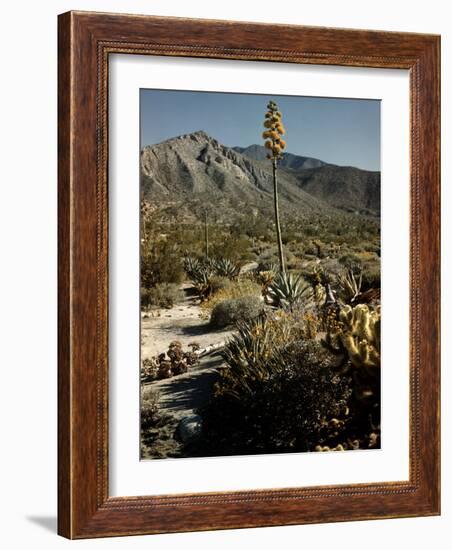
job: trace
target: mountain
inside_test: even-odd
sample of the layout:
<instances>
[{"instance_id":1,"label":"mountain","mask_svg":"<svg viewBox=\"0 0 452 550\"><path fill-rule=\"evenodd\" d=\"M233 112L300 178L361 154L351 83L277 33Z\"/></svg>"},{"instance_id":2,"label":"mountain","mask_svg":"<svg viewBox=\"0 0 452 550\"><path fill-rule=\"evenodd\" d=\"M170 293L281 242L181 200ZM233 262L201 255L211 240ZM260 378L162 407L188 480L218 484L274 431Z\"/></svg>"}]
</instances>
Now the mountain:
<instances>
[{"instance_id":1,"label":"mountain","mask_svg":"<svg viewBox=\"0 0 452 550\"><path fill-rule=\"evenodd\" d=\"M199 209L199 205L212 204L224 213L224 217L229 217L234 209L242 214L259 211L269 213L272 207L273 193L272 166L268 163L260 163L231 148L224 146L203 131L199 131L170 139L155 145L143 147L141 154L141 177L142 195L151 202L163 204L177 204L186 210ZM281 172L279 177L280 189L280 199L282 211L292 211L302 214L313 214L320 215L334 210L321 200L303 190L296 177L288 172Z\"/></svg>"},{"instance_id":2,"label":"mountain","mask_svg":"<svg viewBox=\"0 0 452 550\"><path fill-rule=\"evenodd\" d=\"M365 171L354 167L346 167L330 165L325 165L318 168L300 170L295 175L302 189L312 195L337 208L352 212L358 211L363 214L377 215L380 211L380 172Z\"/></svg>"},{"instance_id":3,"label":"mountain","mask_svg":"<svg viewBox=\"0 0 452 550\"><path fill-rule=\"evenodd\" d=\"M303 169L316 168L327 165L327 163L315 158L301 156L290 153L284 153L283 158L280 162L280 167L296 170ZM254 144L247 147L233 147L234 150L252 159L260 161L262 160L266 160L267 150L264 146Z\"/></svg>"},{"instance_id":4,"label":"mountain","mask_svg":"<svg viewBox=\"0 0 452 550\"><path fill-rule=\"evenodd\" d=\"M271 215L273 196L272 166L264 157L265 148L256 144L246 148L228 148L203 131L182 135L142 149L140 165L142 193L151 203L175 207L175 215L199 217L201 210L209 204L223 220L231 219L237 212L244 215L261 213ZM378 214L380 206L380 173L368 172L356 168L331 165L319 160L287 153L283 157L278 171L279 193L282 214L295 213L306 217L338 214L338 209L356 213Z\"/></svg>"},{"instance_id":5,"label":"mountain","mask_svg":"<svg viewBox=\"0 0 452 550\"><path fill-rule=\"evenodd\" d=\"M373 215L378 215L380 211L380 172L368 171L354 167L333 165L314 158L301 156L290 153L285 153L279 165L281 169L288 172L294 176L303 190L334 207L347 211ZM259 162L264 161L267 153L265 147L257 145L252 145L248 147L234 147L234 150L238 151L252 159Z\"/></svg>"}]
</instances>

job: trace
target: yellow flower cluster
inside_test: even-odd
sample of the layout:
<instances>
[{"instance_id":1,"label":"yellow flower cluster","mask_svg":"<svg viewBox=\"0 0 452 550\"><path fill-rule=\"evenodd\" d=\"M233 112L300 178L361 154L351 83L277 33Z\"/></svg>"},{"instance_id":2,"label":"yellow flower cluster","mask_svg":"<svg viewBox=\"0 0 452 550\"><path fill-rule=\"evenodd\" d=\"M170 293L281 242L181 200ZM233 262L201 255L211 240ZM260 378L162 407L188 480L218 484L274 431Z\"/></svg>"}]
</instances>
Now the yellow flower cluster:
<instances>
[{"instance_id":1,"label":"yellow flower cluster","mask_svg":"<svg viewBox=\"0 0 452 550\"><path fill-rule=\"evenodd\" d=\"M268 110L265 115L264 126L266 130L263 132L262 136L265 141L264 145L269 151L267 158L272 159L278 159L282 157L282 152L286 146L286 142L281 138L285 133L285 129L282 122L282 115L274 101L270 101L267 107Z\"/></svg>"}]
</instances>

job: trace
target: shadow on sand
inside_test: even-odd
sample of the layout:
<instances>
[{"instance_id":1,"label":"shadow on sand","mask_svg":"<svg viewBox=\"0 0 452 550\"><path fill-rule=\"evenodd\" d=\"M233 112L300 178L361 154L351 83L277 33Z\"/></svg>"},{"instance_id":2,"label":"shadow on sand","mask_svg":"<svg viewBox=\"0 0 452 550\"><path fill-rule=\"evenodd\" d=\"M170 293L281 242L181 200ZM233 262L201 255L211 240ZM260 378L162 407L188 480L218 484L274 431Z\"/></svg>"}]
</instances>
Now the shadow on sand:
<instances>
[{"instance_id":1,"label":"shadow on sand","mask_svg":"<svg viewBox=\"0 0 452 550\"><path fill-rule=\"evenodd\" d=\"M222 363L222 358L218 356L212 356L207 358L202 367L194 367L191 372L191 376L168 379L168 382L160 385L158 389L160 395L160 399L164 404L164 408L168 410L179 411L190 409L196 409L205 404L210 396L213 384L218 378L218 372L216 368L220 367ZM208 362L208 368L206 371L206 362ZM196 372L202 369L202 372Z\"/></svg>"}]
</instances>

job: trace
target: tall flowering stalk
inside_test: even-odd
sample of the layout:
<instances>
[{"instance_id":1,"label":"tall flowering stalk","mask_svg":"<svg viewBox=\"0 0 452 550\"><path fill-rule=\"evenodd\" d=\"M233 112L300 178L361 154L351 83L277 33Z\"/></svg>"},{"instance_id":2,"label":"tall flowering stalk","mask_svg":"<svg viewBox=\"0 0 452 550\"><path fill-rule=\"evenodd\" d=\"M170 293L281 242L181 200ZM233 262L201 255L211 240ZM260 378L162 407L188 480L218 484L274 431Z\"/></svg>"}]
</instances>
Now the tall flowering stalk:
<instances>
[{"instance_id":1,"label":"tall flowering stalk","mask_svg":"<svg viewBox=\"0 0 452 550\"><path fill-rule=\"evenodd\" d=\"M278 249L280 269L281 273L285 274L285 261L283 251L279 213L278 185L277 174L278 161L282 158L282 153L287 143L281 137L286 133L282 121L282 116L275 101L270 101L267 106L264 123L265 130L262 135L265 141L265 146L268 150L267 157L272 162L273 174L274 196L274 207Z\"/></svg>"}]
</instances>

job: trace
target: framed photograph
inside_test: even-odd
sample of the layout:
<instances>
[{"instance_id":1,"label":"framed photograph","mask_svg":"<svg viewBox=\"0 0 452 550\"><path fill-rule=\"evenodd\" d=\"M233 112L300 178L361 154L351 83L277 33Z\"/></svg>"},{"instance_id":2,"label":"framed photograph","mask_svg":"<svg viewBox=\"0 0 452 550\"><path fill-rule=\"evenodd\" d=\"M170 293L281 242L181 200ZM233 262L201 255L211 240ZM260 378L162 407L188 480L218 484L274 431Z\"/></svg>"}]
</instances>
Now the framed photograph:
<instances>
[{"instance_id":1,"label":"framed photograph","mask_svg":"<svg viewBox=\"0 0 452 550\"><path fill-rule=\"evenodd\" d=\"M439 347L440 154L439 137L440 37L431 35L79 12L59 15L59 376L59 533L67 539L432 515L440 514Z\"/></svg>"}]
</instances>

